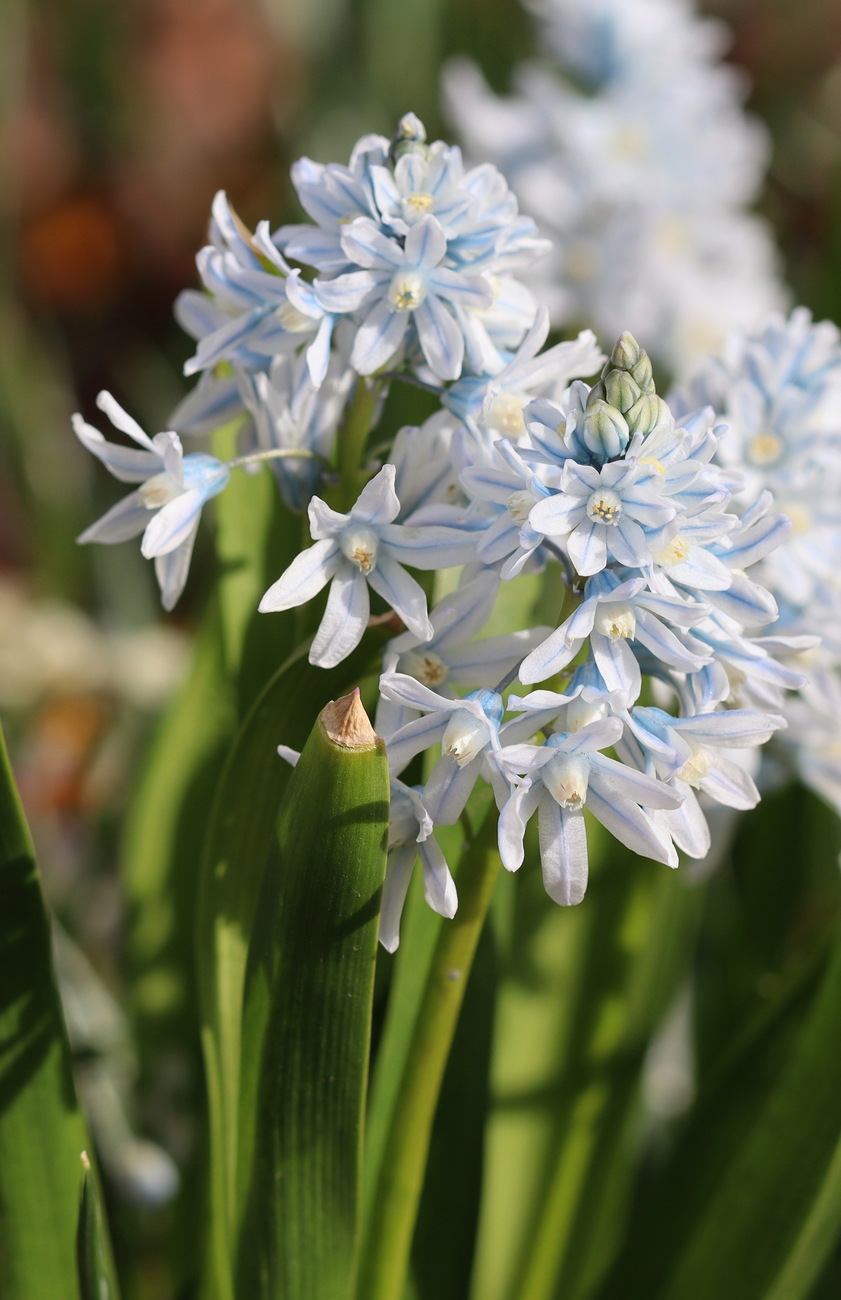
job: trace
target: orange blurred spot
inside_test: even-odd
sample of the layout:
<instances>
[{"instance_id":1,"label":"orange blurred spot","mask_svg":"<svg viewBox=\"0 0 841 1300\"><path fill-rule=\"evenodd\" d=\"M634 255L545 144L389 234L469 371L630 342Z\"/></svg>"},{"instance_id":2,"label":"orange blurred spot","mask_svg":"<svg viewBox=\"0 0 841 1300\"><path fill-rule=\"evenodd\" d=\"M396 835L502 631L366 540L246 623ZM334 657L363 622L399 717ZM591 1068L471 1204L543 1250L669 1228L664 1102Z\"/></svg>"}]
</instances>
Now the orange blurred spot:
<instances>
[{"instance_id":1,"label":"orange blurred spot","mask_svg":"<svg viewBox=\"0 0 841 1300\"><path fill-rule=\"evenodd\" d=\"M122 261L119 236L113 216L101 202L92 196L79 195L67 198L47 212L29 218L24 224L20 240L21 273L25 289L36 302L64 311L91 311L109 304L118 286Z\"/></svg>"}]
</instances>

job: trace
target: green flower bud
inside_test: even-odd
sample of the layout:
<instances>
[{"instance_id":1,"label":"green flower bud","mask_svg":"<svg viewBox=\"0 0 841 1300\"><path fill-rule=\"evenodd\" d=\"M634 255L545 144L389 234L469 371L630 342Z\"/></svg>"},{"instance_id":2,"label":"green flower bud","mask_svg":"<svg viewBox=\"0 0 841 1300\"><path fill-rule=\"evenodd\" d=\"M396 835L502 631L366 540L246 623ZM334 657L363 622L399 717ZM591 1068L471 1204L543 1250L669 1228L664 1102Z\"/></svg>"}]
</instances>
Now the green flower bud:
<instances>
[{"instance_id":1,"label":"green flower bud","mask_svg":"<svg viewBox=\"0 0 841 1300\"><path fill-rule=\"evenodd\" d=\"M609 459L620 455L627 446L630 434L629 427L621 412L602 400L597 400L592 406L588 405L585 411L582 426L582 437L587 447L595 454Z\"/></svg>"},{"instance_id":2,"label":"green flower bud","mask_svg":"<svg viewBox=\"0 0 841 1300\"><path fill-rule=\"evenodd\" d=\"M605 398L610 405L625 414L636 403L640 396L640 388L628 372L620 369L611 369L602 382Z\"/></svg>"},{"instance_id":3,"label":"green flower bud","mask_svg":"<svg viewBox=\"0 0 841 1300\"><path fill-rule=\"evenodd\" d=\"M668 416L668 408L663 400L653 392L649 391L642 394L638 400L626 413L627 422L631 432L647 434Z\"/></svg>"},{"instance_id":4,"label":"green flower bud","mask_svg":"<svg viewBox=\"0 0 841 1300\"><path fill-rule=\"evenodd\" d=\"M654 390L654 386L651 361L647 353L641 351L639 359L635 365L631 368L631 374L642 391Z\"/></svg>"},{"instance_id":5,"label":"green flower bud","mask_svg":"<svg viewBox=\"0 0 841 1300\"><path fill-rule=\"evenodd\" d=\"M414 113L410 112L402 116L390 143L389 155L391 161L394 165L403 154L411 150L421 150L426 152L426 131L424 125Z\"/></svg>"},{"instance_id":6,"label":"green flower bud","mask_svg":"<svg viewBox=\"0 0 841 1300\"><path fill-rule=\"evenodd\" d=\"M629 331L624 331L616 342L610 357L610 362L613 367L630 371L644 355L634 337Z\"/></svg>"}]
</instances>

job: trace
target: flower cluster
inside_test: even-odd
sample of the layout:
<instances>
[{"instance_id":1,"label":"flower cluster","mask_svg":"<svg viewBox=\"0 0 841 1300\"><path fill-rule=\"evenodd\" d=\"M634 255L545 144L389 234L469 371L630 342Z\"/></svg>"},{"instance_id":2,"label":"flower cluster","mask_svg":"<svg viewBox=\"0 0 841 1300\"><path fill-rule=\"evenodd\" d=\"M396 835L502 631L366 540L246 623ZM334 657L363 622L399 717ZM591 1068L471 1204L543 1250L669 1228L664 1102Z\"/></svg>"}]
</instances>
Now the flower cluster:
<instances>
[{"instance_id":1,"label":"flower cluster","mask_svg":"<svg viewBox=\"0 0 841 1300\"><path fill-rule=\"evenodd\" d=\"M706 407L679 425L655 390L649 357L624 333L594 386L577 380L559 399L535 398L520 408L519 434L502 440L481 421L465 420L449 441L450 470L401 526L394 465L382 467L348 515L337 515L316 498L309 509L314 543L263 597L262 610L301 604L332 579L331 597L310 653L314 663L333 664L360 640L368 609L366 583L400 614L408 629L386 647L377 726L386 739L400 810L382 941L395 946L412 842L424 861L429 899L452 905L455 887L440 887L441 862L432 827L458 822L478 780L490 784L499 809L499 845L503 863L513 871L523 862L525 825L536 811L546 890L560 903L577 903L585 891L588 867L584 807L635 852L677 866L677 849L699 858L709 849L709 834L696 790L729 807L750 808L760 796L739 757L784 725L779 712L785 690L802 684L802 676L781 661L797 644L758 635L777 616L774 598L745 571L766 558L787 534L788 521L761 501L742 512L735 499L733 478L714 458L728 434ZM543 569L561 614L557 623L479 639L504 585ZM459 583L427 614L423 593L399 562L424 570L463 564ZM417 754L441 744L425 784L410 794L400 778ZM508 691L514 681L539 688L522 695Z\"/></svg>"},{"instance_id":2,"label":"flower cluster","mask_svg":"<svg viewBox=\"0 0 841 1300\"><path fill-rule=\"evenodd\" d=\"M682 409L708 402L727 422L731 435L720 444L718 457L726 472L738 475L740 509L755 509L771 496L793 525L781 545L760 562L761 581L775 596L780 608L779 631L786 635L789 651L808 672L809 683L787 701L785 747L802 779L841 812L841 635L841 407L841 337L831 322L813 323L808 312L799 308L789 318L773 317L755 336L734 335L722 357L710 359L675 401Z\"/></svg>"},{"instance_id":3,"label":"flower cluster","mask_svg":"<svg viewBox=\"0 0 841 1300\"><path fill-rule=\"evenodd\" d=\"M423 124L411 113L403 118L393 139L372 135L358 141L347 166L300 160L292 168L293 185L310 222L282 227L273 234L265 221L250 234L220 192L214 201L209 243L196 259L205 291L186 290L176 303L177 318L198 344L184 371L201 375L199 384L172 416L173 427L182 433L205 433L247 410L252 445L284 452L274 466L289 507L303 511L331 458L342 411L354 390L356 377L403 369L434 390L463 377L487 377L503 370L535 320L536 301L517 273L547 251L531 219L519 215L516 200L498 170L489 164L466 170L459 149L440 141L427 144Z\"/></svg>"},{"instance_id":4,"label":"flower cluster","mask_svg":"<svg viewBox=\"0 0 841 1300\"><path fill-rule=\"evenodd\" d=\"M686 0L534 0L545 52L543 59L517 68L515 97L495 97L471 63L453 63L444 81L451 114L472 151L493 159L507 175L523 206L554 241L553 255L539 264L538 275L551 286L553 315L558 324L584 320L609 337L630 327L676 375L720 345L730 328L751 328L783 303L769 231L745 209L757 196L768 147L760 125L746 118L741 110L742 86L735 71L719 62L725 34L719 24L696 18Z\"/></svg>"},{"instance_id":5,"label":"flower cluster","mask_svg":"<svg viewBox=\"0 0 841 1300\"><path fill-rule=\"evenodd\" d=\"M729 807L751 808L759 794L740 757L782 726L782 694L804 680L786 660L803 648L802 635L763 636L778 614L774 597L748 570L774 571L773 553L790 527L765 491L753 496L729 463L731 436L704 403L679 422L656 391L649 357L626 331L606 362L590 331L545 349L549 319L513 274L540 246L494 167L463 168L458 150L424 141L421 124L409 114L393 141L366 136L346 166L297 163L293 178L311 223L249 233L219 196L213 207L212 244L198 259L207 292L182 295L178 313L199 341L190 369L204 374L172 423L199 433L240 411L244 453L226 463L204 452L185 455L176 431L148 438L107 394L99 404L136 448L110 443L77 416L76 434L117 476L140 486L80 538L111 542L143 533L142 553L154 559L167 608L179 597L203 503L224 489L234 468L272 460L286 507L307 513L312 540L261 598L263 613L295 610L330 586L308 657L318 667L335 667L362 641L372 613L400 621L384 651L376 725L388 745L393 811L380 939L394 949L412 864L420 856L429 905L452 916L457 893L434 829L460 821L478 784L497 805L501 861L512 871L524 861L526 824L536 812L545 888L561 904L580 901L588 878L585 808L631 850L668 864L707 853L709 832L696 790ZM402 376L436 391L441 406L425 423L369 448L388 382ZM791 361L791 374L814 376L820 349ZM532 607L538 589L541 620L510 611ZM441 746L424 777L422 753ZM293 260L316 269L308 281Z\"/></svg>"}]
</instances>

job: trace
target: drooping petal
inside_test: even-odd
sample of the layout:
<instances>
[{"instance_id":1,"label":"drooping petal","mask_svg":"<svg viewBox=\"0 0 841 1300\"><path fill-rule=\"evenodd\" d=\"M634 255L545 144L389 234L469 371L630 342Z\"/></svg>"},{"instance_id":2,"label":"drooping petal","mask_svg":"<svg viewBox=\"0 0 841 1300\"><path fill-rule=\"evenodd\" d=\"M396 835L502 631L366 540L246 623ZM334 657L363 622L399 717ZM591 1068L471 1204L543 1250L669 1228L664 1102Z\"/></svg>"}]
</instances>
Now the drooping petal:
<instances>
[{"instance_id":1,"label":"drooping petal","mask_svg":"<svg viewBox=\"0 0 841 1300\"><path fill-rule=\"evenodd\" d=\"M409 630L423 642L430 640L433 634L433 628L428 616L426 594L421 586L389 555L381 552L375 567L367 577L372 589L378 593L401 618Z\"/></svg>"},{"instance_id":2,"label":"drooping petal","mask_svg":"<svg viewBox=\"0 0 841 1300\"><path fill-rule=\"evenodd\" d=\"M195 487L183 492L158 510L147 525L141 545L141 552L146 559L161 556L179 547L197 526L199 516L205 497L200 487Z\"/></svg>"},{"instance_id":3,"label":"drooping petal","mask_svg":"<svg viewBox=\"0 0 841 1300\"><path fill-rule=\"evenodd\" d=\"M427 904L440 915L446 918L452 918L457 910L458 902L456 887L441 849L434 837L430 837L418 843L417 848L422 863L423 871L424 894Z\"/></svg>"},{"instance_id":4,"label":"drooping petal","mask_svg":"<svg viewBox=\"0 0 841 1300\"><path fill-rule=\"evenodd\" d=\"M449 754L443 754L434 767L424 788L423 795L424 804L436 825L455 825L461 815L479 776L483 758L482 753L461 768Z\"/></svg>"},{"instance_id":5,"label":"drooping petal","mask_svg":"<svg viewBox=\"0 0 841 1300\"><path fill-rule=\"evenodd\" d=\"M349 363L360 374L369 376L389 361L401 345L409 324L409 313L392 311L387 298L381 298L357 331Z\"/></svg>"},{"instance_id":6,"label":"drooping petal","mask_svg":"<svg viewBox=\"0 0 841 1300\"><path fill-rule=\"evenodd\" d=\"M548 791L544 789L539 803L539 844L544 887L553 901L564 906L576 905L583 899L588 883L588 850L584 818L581 809L562 809Z\"/></svg>"},{"instance_id":7,"label":"drooping petal","mask_svg":"<svg viewBox=\"0 0 841 1300\"><path fill-rule=\"evenodd\" d=\"M324 615L309 652L309 661L315 665L324 668L334 667L349 655L359 643L366 628L370 610L368 586L362 573L353 565L348 564L338 569L333 579Z\"/></svg>"},{"instance_id":8,"label":"drooping petal","mask_svg":"<svg viewBox=\"0 0 841 1300\"><path fill-rule=\"evenodd\" d=\"M168 612L173 609L183 590L188 574L194 543L198 528L198 519L196 519L192 529L177 548L166 553L155 557L154 564L156 576L160 589L163 608Z\"/></svg>"},{"instance_id":9,"label":"drooping petal","mask_svg":"<svg viewBox=\"0 0 841 1300\"><path fill-rule=\"evenodd\" d=\"M524 861L524 838L527 823L538 807L543 790L542 784L538 782L533 785L527 783L516 788L500 813L498 828L498 842L501 861L507 871L517 871Z\"/></svg>"},{"instance_id":10,"label":"drooping petal","mask_svg":"<svg viewBox=\"0 0 841 1300\"><path fill-rule=\"evenodd\" d=\"M441 299L430 294L413 313L420 343L426 360L435 375L444 380L456 380L461 375L464 356L464 336L456 321Z\"/></svg>"},{"instance_id":11,"label":"drooping petal","mask_svg":"<svg viewBox=\"0 0 841 1300\"><path fill-rule=\"evenodd\" d=\"M410 843L389 851L383 887L379 922L379 942L389 952L394 952L399 944L399 928L406 897L411 880L412 869L418 852L418 844Z\"/></svg>"},{"instance_id":12,"label":"drooping petal","mask_svg":"<svg viewBox=\"0 0 841 1300\"><path fill-rule=\"evenodd\" d=\"M677 854L666 830L660 826L634 802L624 800L616 802L604 798L600 791L591 784L588 790L587 806L593 814L615 838L641 856L650 858L674 867L678 865Z\"/></svg>"}]
</instances>

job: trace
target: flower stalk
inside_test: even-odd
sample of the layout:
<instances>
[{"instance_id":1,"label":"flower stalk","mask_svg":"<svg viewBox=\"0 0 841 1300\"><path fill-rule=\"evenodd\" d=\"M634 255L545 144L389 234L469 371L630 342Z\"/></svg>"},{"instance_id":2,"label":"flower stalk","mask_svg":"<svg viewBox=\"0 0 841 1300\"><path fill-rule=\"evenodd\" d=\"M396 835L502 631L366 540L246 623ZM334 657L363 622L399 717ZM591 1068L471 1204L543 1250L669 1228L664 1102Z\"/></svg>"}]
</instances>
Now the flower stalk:
<instances>
[{"instance_id":1,"label":"flower stalk","mask_svg":"<svg viewBox=\"0 0 841 1300\"><path fill-rule=\"evenodd\" d=\"M357 1300L401 1300L437 1101L469 974L500 866L496 843L497 810L492 804L476 836L465 850L458 873L459 907L454 919L442 922L404 1067L363 1232L356 1291Z\"/></svg>"}]
</instances>

